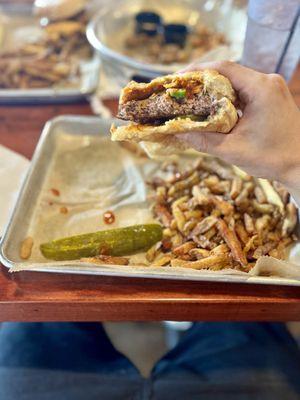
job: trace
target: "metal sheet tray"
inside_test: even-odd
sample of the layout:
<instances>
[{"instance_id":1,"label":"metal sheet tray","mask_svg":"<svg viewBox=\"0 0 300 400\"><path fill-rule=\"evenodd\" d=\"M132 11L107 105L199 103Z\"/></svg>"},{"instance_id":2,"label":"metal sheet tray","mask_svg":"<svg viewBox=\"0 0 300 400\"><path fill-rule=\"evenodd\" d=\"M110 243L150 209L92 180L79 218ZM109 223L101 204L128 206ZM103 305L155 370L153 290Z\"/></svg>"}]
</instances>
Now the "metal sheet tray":
<instances>
[{"instance_id":1,"label":"metal sheet tray","mask_svg":"<svg viewBox=\"0 0 300 400\"><path fill-rule=\"evenodd\" d=\"M85 98L96 90L98 84L100 65L99 57L95 54L92 59L82 63L80 69L80 77L76 86L68 87L55 87L31 89L0 89L0 104L33 104L65 103L74 102ZM7 50L12 46L15 40L11 39L15 36L19 37L22 29L25 34L34 34L34 30L38 35L39 27L39 22L37 18L32 15L32 6L24 4L14 4L8 5L0 6L0 49Z\"/></svg>"},{"instance_id":2,"label":"metal sheet tray","mask_svg":"<svg viewBox=\"0 0 300 400\"><path fill-rule=\"evenodd\" d=\"M63 116L49 121L44 129L32 160L30 168L1 244L0 259L4 265L15 270L22 269L51 272L151 278L206 281L239 282L284 285L300 285L300 279L252 276L245 273L226 273L226 271L198 271L181 268L159 267L147 267L96 265L77 261L59 262L52 262L41 257L37 246L31 258L26 262L21 260L19 254L20 244L25 237L32 236L39 242L50 240L54 238L106 228L100 222L103 210L111 209L116 210L117 221L121 226L147 222L150 214L146 186L144 182L146 175L153 174L159 167L159 163L151 160L143 160L109 139L109 128L113 120L95 117ZM71 211L68 216L58 213L62 204L67 205ZM53 197L50 192L53 186L63 191L60 197Z\"/></svg>"}]
</instances>

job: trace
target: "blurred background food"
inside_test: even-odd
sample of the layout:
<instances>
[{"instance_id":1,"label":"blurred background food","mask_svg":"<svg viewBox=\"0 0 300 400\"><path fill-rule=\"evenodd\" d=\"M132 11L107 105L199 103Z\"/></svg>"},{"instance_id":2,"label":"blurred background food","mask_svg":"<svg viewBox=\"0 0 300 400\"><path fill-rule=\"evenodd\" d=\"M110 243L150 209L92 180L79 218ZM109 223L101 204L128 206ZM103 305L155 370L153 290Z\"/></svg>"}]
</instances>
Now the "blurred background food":
<instances>
[{"instance_id":1,"label":"blurred background food","mask_svg":"<svg viewBox=\"0 0 300 400\"><path fill-rule=\"evenodd\" d=\"M225 35L210 28L204 24L198 24L189 29L185 24L181 23L165 24L159 14L153 12L141 11L134 16L135 22L134 30L125 38L124 43L125 54L139 59L146 62L163 64L182 63L192 61L220 45L226 44Z\"/></svg>"},{"instance_id":2,"label":"blurred background food","mask_svg":"<svg viewBox=\"0 0 300 400\"><path fill-rule=\"evenodd\" d=\"M41 88L59 84L72 84L72 81L79 75L79 63L83 58L87 58L91 56L91 51L85 39L85 26L81 23L73 21L66 21L64 22L51 23L43 28L43 36L35 42L25 44L14 50L8 50L1 53L0 70L0 88Z\"/></svg>"},{"instance_id":3,"label":"blurred background food","mask_svg":"<svg viewBox=\"0 0 300 400\"><path fill-rule=\"evenodd\" d=\"M279 0L274 0L274 7L267 9L267 2L239 0L43 0L27 1L23 4L16 0L9 1L5 0L0 6L0 89L35 89L73 87L77 86L81 75L80 68L82 61L90 58L96 52L102 64L100 74L95 69L88 72L100 78L96 96L99 99L117 97L121 88L127 84L129 80L146 81L158 76L174 72L195 61L202 62L228 59L246 64L266 72L281 72L287 79L291 77L298 59L296 30L300 28L298 19L298 26L295 11L296 0L289 0L283 10ZM92 107L96 113L103 112L103 107L95 107L92 101ZM24 5L29 7L30 15L23 13ZM7 8L14 9L14 14L10 16L6 13ZM247 21L247 11L251 18Z\"/></svg>"},{"instance_id":4,"label":"blurred background food","mask_svg":"<svg viewBox=\"0 0 300 400\"><path fill-rule=\"evenodd\" d=\"M49 100L56 98L58 91L75 89L79 87L82 92L87 93L82 87L93 86L88 82L87 73L94 82L99 82L96 96L91 99L94 112L103 114L104 109L101 105L101 99L109 97L118 97L120 89L131 79L146 81L156 76L178 70L194 60L240 59L242 51L246 25L246 0L154 0L150 2L143 0L112 0L108 2L104 0L36 0L31 3L10 2L0 5L0 90L4 89L0 98L8 96L8 90L20 90L19 103L23 93L37 93L49 88ZM97 60L97 68L85 67L86 61ZM99 73L99 61L101 66Z\"/></svg>"},{"instance_id":5,"label":"blurred background food","mask_svg":"<svg viewBox=\"0 0 300 400\"><path fill-rule=\"evenodd\" d=\"M93 47L98 51L102 60L106 75L115 79L122 86L132 78L143 80L164 74L173 72L196 60L209 61L223 59L239 60L242 53L246 24L246 1L171 0L154 0L150 2L143 0L134 0L130 1L116 1L108 4L94 16L88 27L87 33L88 39Z\"/></svg>"},{"instance_id":6,"label":"blurred background food","mask_svg":"<svg viewBox=\"0 0 300 400\"><path fill-rule=\"evenodd\" d=\"M79 79L81 62L92 57L92 50L86 39L86 24L88 20L84 7L87 2L54 1L51 7L46 7L48 2L37 1L32 11L43 19L37 20L25 14L23 16L23 27L30 21L36 26L36 30L26 37L27 29L23 30L25 38L20 41L18 39L22 33L22 13L18 16L20 23L17 27L10 25L10 20L14 17L8 17L4 34L3 43L9 37L8 45L3 44L0 54L0 89L28 89L45 88L55 86L75 86ZM65 8L59 7L58 2L68 6L65 13L59 11ZM60 18L54 18L58 12ZM69 7L72 3L76 7ZM40 29L37 28L40 21Z\"/></svg>"}]
</instances>

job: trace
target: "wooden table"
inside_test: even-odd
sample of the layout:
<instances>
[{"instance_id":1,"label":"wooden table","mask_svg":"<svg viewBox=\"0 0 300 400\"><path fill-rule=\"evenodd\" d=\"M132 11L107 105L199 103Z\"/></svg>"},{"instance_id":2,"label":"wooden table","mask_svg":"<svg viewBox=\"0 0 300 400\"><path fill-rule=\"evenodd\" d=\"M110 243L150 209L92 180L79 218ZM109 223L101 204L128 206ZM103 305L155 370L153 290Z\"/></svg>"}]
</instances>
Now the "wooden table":
<instances>
[{"instance_id":1,"label":"wooden table","mask_svg":"<svg viewBox=\"0 0 300 400\"><path fill-rule=\"evenodd\" d=\"M173 320L258 321L287 321L300 320L300 288L239 284L182 282L148 279L116 278L93 276L53 274L49 273L27 272L8 274L7 269L0 265L0 321L84 321ZM30 106L22 107L4 106L0 107L0 143L30 158L34 150L44 123L52 117L63 114L74 114L89 115L92 111L87 103L71 105L56 106ZM300 104L300 67L291 83L291 89L299 106ZM116 102L111 101L106 104L115 110Z\"/></svg>"}]
</instances>

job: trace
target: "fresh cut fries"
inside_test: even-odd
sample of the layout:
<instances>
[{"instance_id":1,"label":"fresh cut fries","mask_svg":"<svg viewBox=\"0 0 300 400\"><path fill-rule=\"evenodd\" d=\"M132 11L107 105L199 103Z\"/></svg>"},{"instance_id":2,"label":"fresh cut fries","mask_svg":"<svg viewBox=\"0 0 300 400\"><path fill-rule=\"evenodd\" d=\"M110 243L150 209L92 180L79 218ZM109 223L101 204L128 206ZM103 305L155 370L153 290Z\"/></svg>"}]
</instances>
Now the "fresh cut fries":
<instances>
[{"instance_id":1,"label":"fresh cut fries","mask_svg":"<svg viewBox=\"0 0 300 400\"><path fill-rule=\"evenodd\" d=\"M168 177L164 179L156 177L149 183L155 193L154 202L152 209L154 217L158 219L164 228L162 242L155 245L155 249L149 249L147 257L154 265L200 269L220 270L226 268L231 268L246 272L252 268L260 257L268 255L280 259L285 258L287 248L296 238L294 231L297 221L297 208L290 200L284 188L276 182L272 183L255 179L246 174L238 173L238 169L224 166L221 162L212 158L204 157L199 159L193 167L183 171L173 161L169 166L165 163L164 170L168 172Z\"/></svg>"}]
</instances>

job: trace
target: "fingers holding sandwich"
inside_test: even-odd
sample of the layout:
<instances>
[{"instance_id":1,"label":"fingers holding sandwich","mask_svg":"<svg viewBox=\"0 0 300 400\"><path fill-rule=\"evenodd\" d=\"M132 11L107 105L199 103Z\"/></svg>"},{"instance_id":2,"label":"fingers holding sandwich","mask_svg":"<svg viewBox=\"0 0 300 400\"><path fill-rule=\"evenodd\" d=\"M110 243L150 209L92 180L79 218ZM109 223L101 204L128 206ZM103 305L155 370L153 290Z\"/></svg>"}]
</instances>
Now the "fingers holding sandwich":
<instances>
[{"instance_id":1,"label":"fingers holding sandwich","mask_svg":"<svg viewBox=\"0 0 300 400\"><path fill-rule=\"evenodd\" d=\"M187 133L176 137L183 143L199 151L207 152L222 158L226 161L240 166L252 175L278 180L291 187L296 183L299 187L300 166L299 162L300 146L299 134L300 118L300 112L283 78L276 74L264 74L230 62L213 63L189 66L190 69L213 67L225 76L229 78L238 96L243 102L243 115L228 135L217 133Z\"/></svg>"},{"instance_id":2,"label":"fingers holding sandwich","mask_svg":"<svg viewBox=\"0 0 300 400\"><path fill-rule=\"evenodd\" d=\"M129 121L128 126L111 127L111 138L115 141L121 140L137 142L143 142L146 150L150 156L164 156L177 153L191 148L218 156L245 169L250 174L278 180L291 186L299 175L300 168L299 164L300 144L299 138L300 114L283 78L275 74L264 74L230 62L215 62L203 64L193 64L180 73L157 78L148 83L131 82L122 90L119 106L119 118ZM236 106L236 98L241 99L243 116L239 119Z\"/></svg>"},{"instance_id":3,"label":"fingers holding sandwich","mask_svg":"<svg viewBox=\"0 0 300 400\"><path fill-rule=\"evenodd\" d=\"M212 69L217 71L229 79L233 87L237 92L240 100L243 102L247 102L251 100L257 94L257 90L256 85L253 85L253 82L259 79L263 79L264 74L241 65L230 61L218 61L214 62L199 63L195 62L191 64L184 69L179 72L184 73L191 71L203 70L208 69Z\"/></svg>"}]
</instances>

